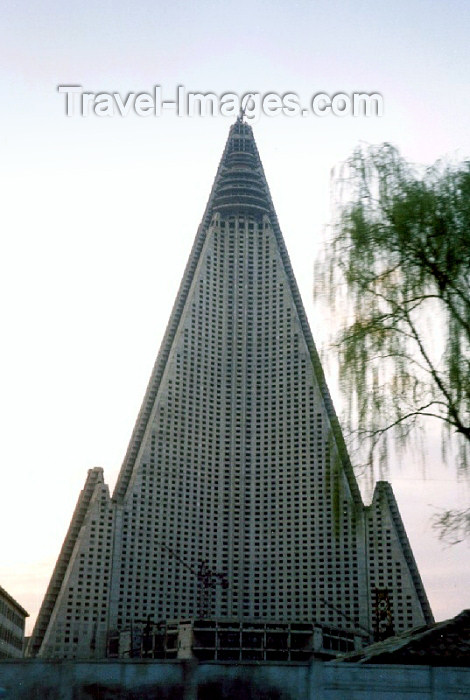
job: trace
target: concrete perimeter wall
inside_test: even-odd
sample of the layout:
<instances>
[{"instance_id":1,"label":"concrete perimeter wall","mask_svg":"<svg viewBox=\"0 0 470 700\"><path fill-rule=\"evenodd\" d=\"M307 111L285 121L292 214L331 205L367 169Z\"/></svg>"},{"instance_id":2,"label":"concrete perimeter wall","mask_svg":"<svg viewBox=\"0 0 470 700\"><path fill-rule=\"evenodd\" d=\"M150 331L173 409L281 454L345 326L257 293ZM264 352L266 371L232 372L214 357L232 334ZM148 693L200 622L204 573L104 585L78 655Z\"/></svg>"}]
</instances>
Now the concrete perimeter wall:
<instances>
[{"instance_id":1,"label":"concrete perimeter wall","mask_svg":"<svg viewBox=\"0 0 470 700\"><path fill-rule=\"evenodd\" d=\"M455 700L470 697L470 668L433 668L425 666L372 665L366 666L336 663L248 663L233 664L218 662L199 663L176 661L148 661L138 660L90 662L27 660L0 661L0 697L10 700L266 700L440 700Z\"/></svg>"}]
</instances>

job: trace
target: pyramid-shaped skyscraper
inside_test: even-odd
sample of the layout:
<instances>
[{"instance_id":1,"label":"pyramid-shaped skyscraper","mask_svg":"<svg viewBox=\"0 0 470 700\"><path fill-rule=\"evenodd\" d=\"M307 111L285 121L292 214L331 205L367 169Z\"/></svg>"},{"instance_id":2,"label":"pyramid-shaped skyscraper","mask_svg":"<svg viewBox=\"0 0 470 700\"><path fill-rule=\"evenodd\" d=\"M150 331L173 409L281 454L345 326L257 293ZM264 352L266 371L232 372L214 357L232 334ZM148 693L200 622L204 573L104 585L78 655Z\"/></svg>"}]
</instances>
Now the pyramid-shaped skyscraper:
<instances>
[{"instance_id":1,"label":"pyramid-shaped skyscraper","mask_svg":"<svg viewBox=\"0 0 470 700\"><path fill-rule=\"evenodd\" d=\"M374 630L377 625L377 596L385 591L395 632L433 620L430 608L390 485L378 482L371 505L364 506L347 453L271 199L251 127L240 118L232 125L201 225L198 231L112 498L99 467L89 471L30 640L29 654L46 657L89 658L105 656L109 634L134 627L138 622L207 617L214 620L316 622L348 630Z\"/></svg>"}]
</instances>

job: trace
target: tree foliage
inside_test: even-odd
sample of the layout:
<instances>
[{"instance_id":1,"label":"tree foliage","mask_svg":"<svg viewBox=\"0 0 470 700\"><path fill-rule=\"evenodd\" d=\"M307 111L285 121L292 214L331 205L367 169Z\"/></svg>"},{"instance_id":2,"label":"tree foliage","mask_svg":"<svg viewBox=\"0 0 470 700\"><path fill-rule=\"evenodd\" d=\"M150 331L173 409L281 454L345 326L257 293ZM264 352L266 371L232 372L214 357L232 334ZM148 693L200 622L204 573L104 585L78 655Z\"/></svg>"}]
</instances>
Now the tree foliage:
<instances>
[{"instance_id":1,"label":"tree foliage","mask_svg":"<svg viewBox=\"0 0 470 700\"><path fill-rule=\"evenodd\" d=\"M367 446L367 464L385 466L390 440L405 447L417 427L432 418L438 419L443 427L442 444L444 457L449 444L457 444L456 458L459 469L466 469L470 451L470 163L452 165L439 163L427 170L417 171L405 161L393 146L385 145L357 150L335 179L335 203L337 218L333 225L333 235L316 267L315 294L324 294L340 319L340 329L336 342L339 353L340 388L347 402L347 417L359 443ZM442 517L442 533L446 536L446 523L457 523L446 511Z\"/></svg>"}]
</instances>

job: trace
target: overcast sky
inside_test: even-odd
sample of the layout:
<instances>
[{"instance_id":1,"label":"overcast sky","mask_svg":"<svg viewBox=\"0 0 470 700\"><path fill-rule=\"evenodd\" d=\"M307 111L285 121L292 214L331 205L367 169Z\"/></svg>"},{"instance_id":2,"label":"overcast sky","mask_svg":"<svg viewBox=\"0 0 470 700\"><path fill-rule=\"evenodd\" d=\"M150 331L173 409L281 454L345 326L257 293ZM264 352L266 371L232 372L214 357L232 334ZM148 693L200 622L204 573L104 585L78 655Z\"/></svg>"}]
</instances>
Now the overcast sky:
<instances>
[{"instance_id":1,"label":"overcast sky","mask_svg":"<svg viewBox=\"0 0 470 700\"><path fill-rule=\"evenodd\" d=\"M316 339L323 340L331 323L324 309L314 306L312 296L313 263L330 216L330 172L361 142L393 142L411 162L430 164L440 157L469 158L469 0L325 1L176 2L107 0L90 2L3 0L0 7L1 194L2 198L1 265L2 333L0 375L1 438L0 582L31 614L29 629L37 613L88 468L103 465L107 482L113 488L197 227L200 221L232 119L178 117L169 110L160 117L65 117L65 99L57 85L81 85L88 92L151 92L159 84L166 99L174 99L178 84L188 91L297 93L306 105L315 93L379 92L384 98L383 117L261 117L253 127L281 226ZM431 529L430 518L437 507L467 504L470 492L464 479L457 483L453 467L442 465L437 428L429 439L424 469L418 454L408 454L389 474L436 619L446 618L469 606L470 545L444 549ZM334 365L331 361L331 383L335 399Z\"/></svg>"}]
</instances>

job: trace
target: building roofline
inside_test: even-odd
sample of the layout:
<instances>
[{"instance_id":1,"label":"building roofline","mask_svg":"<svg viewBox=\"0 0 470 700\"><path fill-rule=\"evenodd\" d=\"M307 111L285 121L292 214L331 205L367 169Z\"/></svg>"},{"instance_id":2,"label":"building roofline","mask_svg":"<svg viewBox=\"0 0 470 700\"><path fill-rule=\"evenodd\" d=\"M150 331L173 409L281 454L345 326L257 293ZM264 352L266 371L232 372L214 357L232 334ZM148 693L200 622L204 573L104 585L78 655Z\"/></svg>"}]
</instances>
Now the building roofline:
<instances>
[{"instance_id":1,"label":"building roofline","mask_svg":"<svg viewBox=\"0 0 470 700\"><path fill-rule=\"evenodd\" d=\"M0 584L0 595L6 599L11 604L25 617L29 617L29 613L14 599Z\"/></svg>"}]
</instances>

